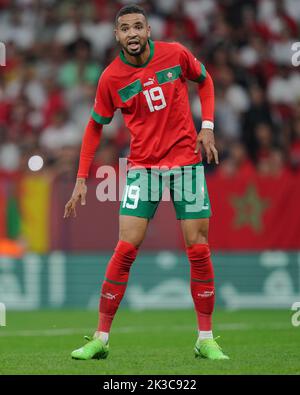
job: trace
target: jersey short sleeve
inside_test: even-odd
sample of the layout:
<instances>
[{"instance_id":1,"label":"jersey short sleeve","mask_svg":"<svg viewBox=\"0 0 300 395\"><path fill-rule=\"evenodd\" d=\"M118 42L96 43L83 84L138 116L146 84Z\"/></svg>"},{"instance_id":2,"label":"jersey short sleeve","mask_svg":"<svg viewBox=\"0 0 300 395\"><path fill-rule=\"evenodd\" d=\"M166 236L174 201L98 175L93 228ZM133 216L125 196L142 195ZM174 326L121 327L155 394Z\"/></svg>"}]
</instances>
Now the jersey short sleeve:
<instances>
[{"instance_id":1,"label":"jersey short sleeve","mask_svg":"<svg viewBox=\"0 0 300 395\"><path fill-rule=\"evenodd\" d=\"M95 100L93 110L92 108L91 114L92 118L97 122L101 124L109 124L113 117L115 109L114 106L109 87L107 75L106 75L105 70L100 77L98 83Z\"/></svg>"},{"instance_id":2,"label":"jersey short sleeve","mask_svg":"<svg viewBox=\"0 0 300 395\"><path fill-rule=\"evenodd\" d=\"M206 77L206 71L205 67L187 48L182 45L178 43L179 48L180 52L180 65L182 69L183 75L183 76L189 80L194 81L200 83L204 81Z\"/></svg>"}]
</instances>

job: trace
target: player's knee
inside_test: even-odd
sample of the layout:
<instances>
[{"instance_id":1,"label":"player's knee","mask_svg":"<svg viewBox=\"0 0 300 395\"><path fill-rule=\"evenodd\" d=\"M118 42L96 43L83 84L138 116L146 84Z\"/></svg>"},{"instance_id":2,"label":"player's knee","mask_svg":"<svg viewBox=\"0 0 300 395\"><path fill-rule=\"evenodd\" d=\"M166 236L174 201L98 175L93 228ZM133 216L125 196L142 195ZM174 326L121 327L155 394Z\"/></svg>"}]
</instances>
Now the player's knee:
<instances>
[{"instance_id":1,"label":"player's knee","mask_svg":"<svg viewBox=\"0 0 300 395\"><path fill-rule=\"evenodd\" d=\"M197 232L193 232L195 233L192 233L185 235L185 241L186 247L190 247L196 244L208 244L208 240L207 235Z\"/></svg>"},{"instance_id":2,"label":"player's knee","mask_svg":"<svg viewBox=\"0 0 300 395\"><path fill-rule=\"evenodd\" d=\"M130 231L120 231L119 239L133 245L137 248L142 244L144 237L140 234L138 232Z\"/></svg>"}]
</instances>

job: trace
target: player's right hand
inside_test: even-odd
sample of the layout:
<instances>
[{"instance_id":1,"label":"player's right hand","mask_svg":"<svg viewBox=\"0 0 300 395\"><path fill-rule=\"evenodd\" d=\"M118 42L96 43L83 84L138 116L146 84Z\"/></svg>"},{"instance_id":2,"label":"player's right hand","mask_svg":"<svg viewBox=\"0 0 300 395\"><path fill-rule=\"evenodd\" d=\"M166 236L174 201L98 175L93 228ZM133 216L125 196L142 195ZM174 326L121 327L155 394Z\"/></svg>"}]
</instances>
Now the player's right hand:
<instances>
[{"instance_id":1,"label":"player's right hand","mask_svg":"<svg viewBox=\"0 0 300 395\"><path fill-rule=\"evenodd\" d=\"M83 178L78 178L75 185L72 195L70 199L66 204L65 206L64 217L62 218L67 218L71 216L73 213L73 217L76 217L76 205L79 199L81 200L81 205L86 205L86 201L87 187L85 183L85 179Z\"/></svg>"}]
</instances>

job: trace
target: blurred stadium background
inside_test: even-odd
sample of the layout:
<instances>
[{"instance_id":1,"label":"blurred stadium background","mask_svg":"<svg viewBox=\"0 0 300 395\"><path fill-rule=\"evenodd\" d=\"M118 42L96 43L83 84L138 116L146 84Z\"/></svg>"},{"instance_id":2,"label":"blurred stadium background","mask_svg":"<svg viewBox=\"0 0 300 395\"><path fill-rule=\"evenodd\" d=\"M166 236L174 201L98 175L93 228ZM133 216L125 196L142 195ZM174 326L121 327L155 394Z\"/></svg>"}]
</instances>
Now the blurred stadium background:
<instances>
[{"instance_id":1,"label":"blurred stadium background","mask_svg":"<svg viewBox=\"0 0 300 395\"><path fill-rule=\"evenodd\" d=\"M0 0L0 41L6 45L6 66L0 68L0 302L5 303L7 310L31 310L49 308L76 308L97 310L98 295L106 264L116 243L118 235L118 202L99 202L96 198L96 170L101 165L112 165L118 170L118 158L127 156L129 137L119 112L105 130L89 179L87 207L79 208L77 219L63 220L63 208L73 189L77 169L81 139L92 107L98 78L104 68L118 53L113 34L113 23L116 12L127 1L92 0L88 1L42 0ZM206 166L207 181L213 208L210 235L217 281L217 306L229 309L260 308L289 308L300 296L300 69L292 65L292 44L300 40L300 0L187 0L183 1L153 0L137 2L147 9L153 40L177 40L187 46L204 63L214 79L216 96L216 138L221 160L220 166ZM189 270L182 239L172 205L163 202L150 226L147 236L133 269L131 279L123 305L135 310L193 308L189 291ZM190 83L190 97L194 120L199 131L201 123L201 111L195 87ZM39 171L31 171L27 162L34 155L40 155L45 163Z\"/></svg>"}]
</instances>

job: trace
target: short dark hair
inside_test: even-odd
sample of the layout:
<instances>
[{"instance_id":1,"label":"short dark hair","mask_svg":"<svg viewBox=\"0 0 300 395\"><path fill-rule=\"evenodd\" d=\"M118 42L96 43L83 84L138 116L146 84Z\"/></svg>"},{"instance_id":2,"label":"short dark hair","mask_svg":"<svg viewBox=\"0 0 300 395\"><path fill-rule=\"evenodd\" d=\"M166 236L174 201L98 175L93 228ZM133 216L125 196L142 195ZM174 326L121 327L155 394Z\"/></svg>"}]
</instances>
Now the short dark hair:
<instances>
[{"instance_id":1,"label":"short dark hair","mask_svg":"<svg viewBox=\"0 0 300 395\"><path fill-rule=\"evenodd\" d=\"M124 6L123 6L118 12L115 18L115 25L117 25L119 17L127 14L131 14L136 13L144 15L147 21L147 16L145 11L143 8L136 4L129 4Z\"/></svg>"}]
</instances>

